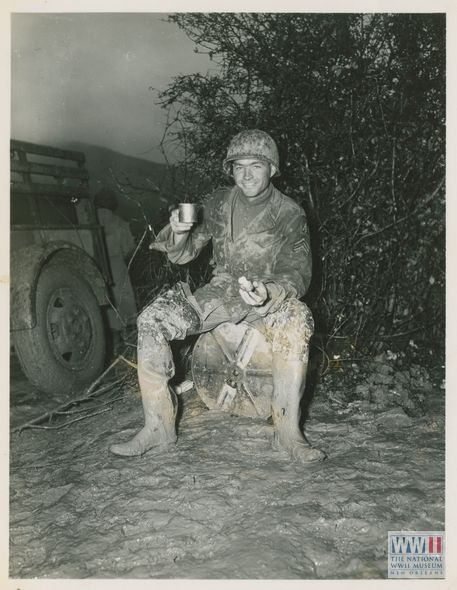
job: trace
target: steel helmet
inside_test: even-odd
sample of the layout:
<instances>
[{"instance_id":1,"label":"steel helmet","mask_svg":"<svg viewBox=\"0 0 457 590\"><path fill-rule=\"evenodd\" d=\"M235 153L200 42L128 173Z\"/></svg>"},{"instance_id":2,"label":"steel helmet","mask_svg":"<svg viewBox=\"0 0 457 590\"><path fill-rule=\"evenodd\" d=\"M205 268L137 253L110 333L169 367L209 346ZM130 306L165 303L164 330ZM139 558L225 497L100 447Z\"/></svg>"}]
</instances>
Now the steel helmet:
<instances>
[{"instance_id":1,"label":"steel helmet","mask_svg":"<svg viewBox=\"0 0 457 590\"><path fill-rule=\"evenodd\" d=\"M227 174L231 175L231 163L236 160L242 159L253 158L268 162L275 167L275 172L273 176L277 176L280 174L279 167L279 156L277 147L275 141L264 131L254 129L242 131L233 137L229 145L226 158L223 162L223 169Z\"/></svg>"}]
</instances>

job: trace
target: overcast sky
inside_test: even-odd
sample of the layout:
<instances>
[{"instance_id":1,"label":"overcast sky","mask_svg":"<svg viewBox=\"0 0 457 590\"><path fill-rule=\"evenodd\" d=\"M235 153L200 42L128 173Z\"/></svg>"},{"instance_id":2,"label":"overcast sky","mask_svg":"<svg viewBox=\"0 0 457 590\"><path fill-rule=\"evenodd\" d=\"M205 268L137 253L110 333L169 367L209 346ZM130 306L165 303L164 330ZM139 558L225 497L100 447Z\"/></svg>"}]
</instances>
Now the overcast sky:
<instances>
[{"instance_id":1,"label":"overcast sky","mask_svg":"<svg viewBox=\"0 0 457 590\"><path fill-rule=\"evenodd\" d=\"M108 147L126 154L162 161L158 145L164 129L165 112L153 103L158 96L150 88L165 88L177 73L205 72L214 67L207 57L194 53L194 45L176 25L168 23L164 13L68 14L12 14L12 91L11 134L13 138L52 145L67 141L82 141Z\"/></svg>"}]
</instances>

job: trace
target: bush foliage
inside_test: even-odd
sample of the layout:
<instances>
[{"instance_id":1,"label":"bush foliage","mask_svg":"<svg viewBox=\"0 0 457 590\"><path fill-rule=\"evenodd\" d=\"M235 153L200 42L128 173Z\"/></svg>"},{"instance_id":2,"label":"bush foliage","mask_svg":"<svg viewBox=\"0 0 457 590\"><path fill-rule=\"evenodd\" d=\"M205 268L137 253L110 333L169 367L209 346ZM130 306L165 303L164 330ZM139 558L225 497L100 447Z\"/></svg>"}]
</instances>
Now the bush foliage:
<instances>
[{"instance_id":1,"label":"bush foliage","mask_svg":"<svg viewBox=\"0 0 457 590\"><path fill-rule=\"evenodd\" d=\"M175 188L194 198L221 184L228 184L220 166L230 138L243 128L261 128L274 136L280 150L282 175L274 182L278 188L301 203L307 212L313 241L315 277L308 297L321 330L332 337L345 336L359 349L370 353L381 349L421 351L433 356L444 344L445 231L444 222L445 154L445 16L440 14L316 14L180 13L169 17L195 42L195 51L208 53L215 66L205 74L178 76L158 98L169 114L169 123L163 144L166 150L179 148L182 185Z\"/></svg>"}]
</instances>

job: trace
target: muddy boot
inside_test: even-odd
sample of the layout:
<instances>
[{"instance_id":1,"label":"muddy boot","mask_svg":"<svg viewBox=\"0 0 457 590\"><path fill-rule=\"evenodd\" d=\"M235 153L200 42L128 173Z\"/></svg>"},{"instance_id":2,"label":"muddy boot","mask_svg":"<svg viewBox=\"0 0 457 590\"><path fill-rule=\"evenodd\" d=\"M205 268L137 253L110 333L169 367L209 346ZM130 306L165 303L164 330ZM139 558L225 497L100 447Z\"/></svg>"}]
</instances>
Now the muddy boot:
<instances>
[{"instance_id":1,"label":"muddy boot","mask_svg":"<svg viewBox=\"0 0 457 590\"><path fill-rule=\"evenodd\" d=\"M110 451L116 455L125 456L134 456L141 455L153 447L165 448L176 441L176 432L175 425L177 409L177 397L168 386L168 376L152 370L150 360L142 360L139 353L138 375L142 398L145 426L129 441L111 446ZM168 350L163 354L168 356ZM156 350L157 356L161 352Z\"/></svg>"},{"instance_id":2,"label":"muddy boot","mask_svg":"<svg viewBox=\"0 0 457 590\"><path fill-rule=\"evenodd\" d=\"M274 353L273 358L273 374L274 388L272 402L272 414L275 430L273 442L273 448L278 449L282 448L287 451L293 460L304 463L315 461L320 461L326 458L326 454L322 451L311 446L304 436L299 427L300 411L300 402L305 386L307 367L307 363L293 360L284 360Z\"/></svg>"}]
</instances>

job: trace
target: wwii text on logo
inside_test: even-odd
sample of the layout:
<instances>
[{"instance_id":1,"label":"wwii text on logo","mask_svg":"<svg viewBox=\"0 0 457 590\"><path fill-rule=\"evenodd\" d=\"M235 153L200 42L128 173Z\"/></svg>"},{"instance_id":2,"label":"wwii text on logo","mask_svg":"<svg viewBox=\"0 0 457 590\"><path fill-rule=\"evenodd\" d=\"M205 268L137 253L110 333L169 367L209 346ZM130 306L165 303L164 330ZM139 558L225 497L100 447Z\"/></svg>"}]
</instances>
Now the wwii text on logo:
<instances>
[{"instance_id":1,"label":"wwii text on logo","mask_svg":"<svg viewBox=\"0 0 457 590\"><path fill-rule=\"evenodd\" d=\"M421 531L388 532L388 570L389 578L410 578L427 577L444 578L444 533L435 531L431 532Z\"/></svg>"}]
</instances>

